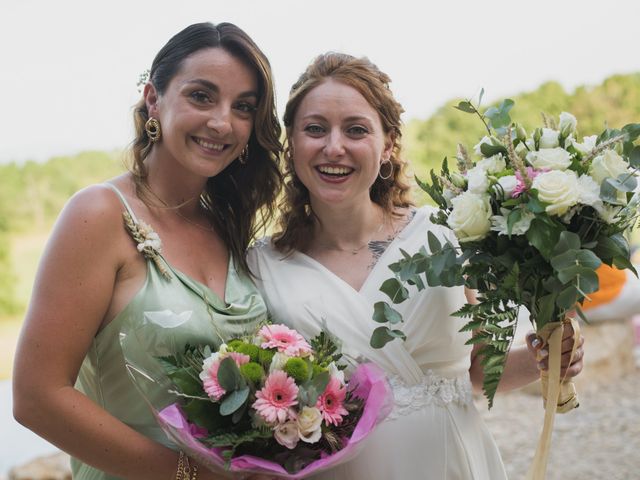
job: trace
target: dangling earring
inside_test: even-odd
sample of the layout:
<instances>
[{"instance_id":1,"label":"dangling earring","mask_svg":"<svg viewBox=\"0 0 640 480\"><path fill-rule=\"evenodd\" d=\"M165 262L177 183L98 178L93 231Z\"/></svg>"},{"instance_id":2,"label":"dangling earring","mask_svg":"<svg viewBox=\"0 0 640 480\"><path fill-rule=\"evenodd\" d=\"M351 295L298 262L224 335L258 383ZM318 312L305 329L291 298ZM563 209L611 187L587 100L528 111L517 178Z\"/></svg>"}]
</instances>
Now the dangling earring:
<instances>
[{"instance_id":1,"label":"dangling earring","mask_svg":"<svg viewBox=\"0 0 640 480\"><path fill-rule=\"evenodd\" d=\"M161 126L159 121L155 117L150 117L145 124L145 130L150 141L153 143L157 142L161 137Z\"/></svg>"},{"instance_id":2,"label":"dangling earring","mask_svg":"<svg viewBox=\"0 0 640 480\"><path fill-rule=\"evenodd\" d=\"M380 179L385 180L389 179L393 175L394 169L393 163L392 163L390 159L386 159L381 162L378 176L379 176ZM382 166L383 165L385 164L388 163L390 167L389 169L389 173L388 174L384 176L381 174Z\"/></svg>"},{"instance_id":3,"label":"dangling earring","mask_svg":"<svg viewBox=\"0 0 640 480\"><path fill-rule=\"evenodd\" d=\"M249 146L248 143L242 151L238 158L240 163L242 164L246 164L248 160L249 156Z\"/></svg>"}]
</instances>

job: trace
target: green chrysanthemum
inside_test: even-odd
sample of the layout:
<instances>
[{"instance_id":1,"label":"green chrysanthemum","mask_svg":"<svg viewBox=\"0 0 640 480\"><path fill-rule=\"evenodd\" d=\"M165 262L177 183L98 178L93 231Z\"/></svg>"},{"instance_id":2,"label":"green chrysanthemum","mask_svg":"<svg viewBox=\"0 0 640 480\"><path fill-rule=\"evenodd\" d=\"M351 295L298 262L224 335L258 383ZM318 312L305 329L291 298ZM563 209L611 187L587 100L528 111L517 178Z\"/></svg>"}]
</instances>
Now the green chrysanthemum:
<instances>
[{"instance_id":1,"label":"green chrysanthemum","mask_svg":"<svg viewBox=\"0 0 640 480\"><path fill-rule=\"evenodd\" d=\"M309 373L309 368L306 362L300 358L292 358L287 361L284 367L284 371L297 382L302 382L307 380Z\"/></svg>"},{"instance_id":2,"label":"green chrysanthemum","mask_svg":"<svg viewBox=\"0 0 640 480\"><path fill-rule=\"evenodd\" d=\"M260 350L258 346L252 344L246 343L242 343L236 347L236 352L244 354L250 357L251 362L259 362L259 354Z\"/></svg>"},{"instance_id":3,"label":"green chrysanthemum","mask_svg":"<svg viewBox=\"0 0 640 480\"><path fill-rule=\"evenodd\" d=\"M262 366L255 362L250 362L239 366L240 373L248 380L254 383L259 383L264 376L265 372Z\"/></svg>"},{"instance_id":4,"label":"green chrysanthemum","mask_svg":"<svg viewBox=\"0 0 640 480\"><path fill-rule=\"evenodd\" d=\"M275 350L261 349L259 349L258 356L258 360L261 365L265 368L269 367L274 356L276 352Z\"/></svg>"}]
</instances>

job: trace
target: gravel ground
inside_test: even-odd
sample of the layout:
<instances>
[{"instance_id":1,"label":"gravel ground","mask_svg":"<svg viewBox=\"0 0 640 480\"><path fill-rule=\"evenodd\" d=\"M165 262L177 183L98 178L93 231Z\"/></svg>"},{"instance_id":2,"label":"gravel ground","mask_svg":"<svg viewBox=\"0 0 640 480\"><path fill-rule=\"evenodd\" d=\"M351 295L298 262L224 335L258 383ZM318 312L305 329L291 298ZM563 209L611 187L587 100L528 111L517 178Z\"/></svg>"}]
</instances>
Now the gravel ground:
<instances>
[{"instance_id":1,"label":"gravel ground","mask_svg":"<svg viewBox=\"0 0 640 480\"><path fill-rule=\"evenodd\" d=\"M640 479L640 368L633 373L603 386L593 387L579 393L581 407L571 412L556 416L546 480L588 480L592 479L623 480ZM478 399L477 404L501 451L508 475L511 480L523 479L531 462L542 426L544 414L541 397L519 391L498 395L491 411L487 411L484 399Z\"/></svg>"}]
</instances>

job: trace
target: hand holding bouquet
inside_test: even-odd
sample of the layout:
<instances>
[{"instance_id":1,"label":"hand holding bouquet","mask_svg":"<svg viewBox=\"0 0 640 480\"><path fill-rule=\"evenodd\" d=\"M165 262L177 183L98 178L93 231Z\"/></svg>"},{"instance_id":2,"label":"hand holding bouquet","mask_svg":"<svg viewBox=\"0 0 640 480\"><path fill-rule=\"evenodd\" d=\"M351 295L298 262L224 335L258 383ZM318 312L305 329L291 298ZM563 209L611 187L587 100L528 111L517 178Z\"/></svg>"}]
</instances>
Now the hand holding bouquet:
<instances>
[{"instance_id":1,"label":"hand holding bouquet","mask_svg":"<svg viewBox=\"0 0 640 480\"><path fill-rule=\"evenodd\" d=\"M338 362L341 356L335 343L324 332L308 342L296 331L278 323L261 326L256 335L229 340L214 351L208 346L186 346L185 351L159 359L173 386L173 392L180 400L156 412L159 423L172 440L191 457L213 470L223 467L234 472L254 472L293 478L301 478L342 462L354 454L357 445L388 412L391 394L383 374L371 364L359 365L348 383Z\"/></svg>"}]
</instances>

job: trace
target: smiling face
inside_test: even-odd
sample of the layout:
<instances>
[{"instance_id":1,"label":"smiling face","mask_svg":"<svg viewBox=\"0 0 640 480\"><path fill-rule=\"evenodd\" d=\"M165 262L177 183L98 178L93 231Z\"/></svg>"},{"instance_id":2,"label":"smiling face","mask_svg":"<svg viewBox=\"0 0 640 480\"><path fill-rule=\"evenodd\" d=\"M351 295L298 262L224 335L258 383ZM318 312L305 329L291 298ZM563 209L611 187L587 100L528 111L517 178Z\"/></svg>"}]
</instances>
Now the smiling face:
<instances>
[{"instance_id":1,"label":"smiling face","mask_svg":"<svg viewBox=\"0 0 640 480\"><path fill-rule=\"evenodd\" d=\"M253 127L254 115L258 100L258 87L256 75L251 68L221 48L207 48L196 52L185 59L178 73L174 76L163 94L159 95L151 83L145 88L145 97L150 116L160 120L162 131L161 140L153 146L158 156L174 161L175 165L193 175L204 177L214 177L239 156L249 139Z\"/></svg>"},{"instance_id":2,"label":"smiling face","mask_svg":"<svg viewBox=\"0 0 640 480\"><path fill-rule=\"evenodd\" d=\"M369 191L377 177L381 162L389 158L392 146L390 135L385 133L378 113L356 89L333 79L328 79L307 93L296 111L289 134L295 173L308 190L312 204L323 203L333 205L354 205L360 202L370 202Z\"/></svg>"}]
</instances>

